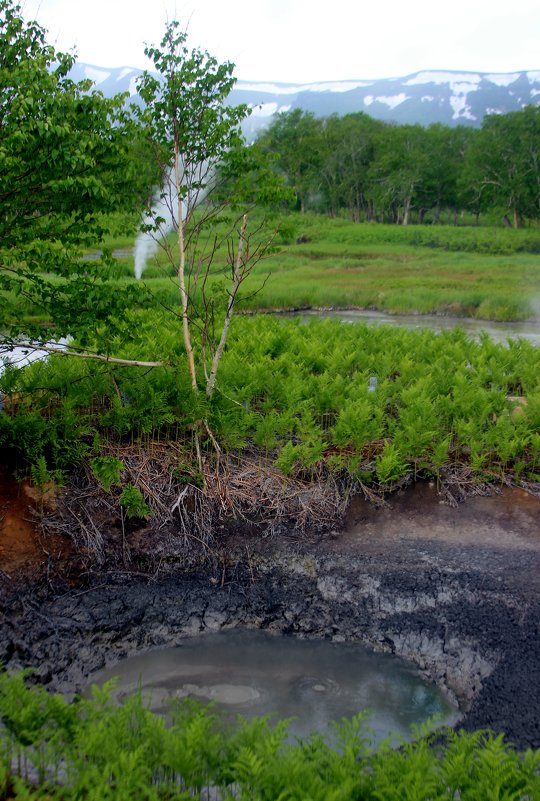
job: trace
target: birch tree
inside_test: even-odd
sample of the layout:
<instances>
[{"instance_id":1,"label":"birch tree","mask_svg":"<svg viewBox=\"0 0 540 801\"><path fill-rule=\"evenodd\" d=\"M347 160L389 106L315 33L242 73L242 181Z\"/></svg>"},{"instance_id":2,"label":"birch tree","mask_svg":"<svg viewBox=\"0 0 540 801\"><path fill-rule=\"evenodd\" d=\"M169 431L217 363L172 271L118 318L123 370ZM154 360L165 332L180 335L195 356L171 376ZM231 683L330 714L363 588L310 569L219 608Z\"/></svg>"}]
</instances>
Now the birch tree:
<instances>
[{"instance_id":1,"label":"birch tree","mask_svg":"<svg viewBox=\"0 0 540 801\"><path fill-rule=\"evenodd\" d=\"M269 170L261 169L256 148L245 148L240 125L251 111L246 105L230 106L226 101L235 83L232 62L220 63L207 52L188 47L186 34L175 20L167 25L165 35L159 46L146 47L145 53L153 63L156 74L144 72L137 88L145 106L139 113L161 169L163 183L158 200L166 203L174 234L174 243L159 234L161 219L151 207L147 210L148 230L154 233L175 269L179 293L182 337L193 392L210 399L214 393L219 365L225 346L240 288L270 244L271 235L265 240L258 229L250 233L248 226L248 212L259 196L267 200L274 190L279 194L280 180ZM222 313L220 331L214 332L215 285L211 279L217 275L226 279L221 298ZM222 217L225 208L236 210L227 233L208 234L209 227ZM200 422L212 437L205 420Z\"/></svg>"}]
</instances>

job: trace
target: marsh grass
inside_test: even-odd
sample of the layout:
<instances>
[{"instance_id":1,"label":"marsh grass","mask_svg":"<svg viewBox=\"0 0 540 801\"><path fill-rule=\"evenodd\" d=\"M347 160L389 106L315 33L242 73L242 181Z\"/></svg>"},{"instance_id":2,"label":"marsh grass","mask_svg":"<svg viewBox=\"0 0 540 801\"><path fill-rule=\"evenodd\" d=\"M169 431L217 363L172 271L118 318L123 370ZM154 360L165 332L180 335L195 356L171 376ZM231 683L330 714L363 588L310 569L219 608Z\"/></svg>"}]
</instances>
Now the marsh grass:
<instances>
[{"instance_id":1,"label":"marsh grass","mask_svg":"<svg viewBox=\"0 0 540 801\"><path fill-rule=\"evenodd\" d=\"M290 236L276 239L276 251L257 266L246 285L240 309L249 310L295 309L308 307L363 308L396 313L435 313L491 320L523 320L537 315L540 293L540 231L534 228L523 230L441 226L398 226L374 224L354 224L342 219L331 219L315 215L291 215L271 219L267 227L283 225ZM160 252L149 261L143 280L157 304L178 306L178 292L173 268ZM121 283L133 280L133 260L128 256L117 260L116 276ZM218 248L215 255L216 274L209 281L218 282L226 261L226 250ZM109 246L118 247L124 240L110 241Z\"/></svg>"}]
</instances>

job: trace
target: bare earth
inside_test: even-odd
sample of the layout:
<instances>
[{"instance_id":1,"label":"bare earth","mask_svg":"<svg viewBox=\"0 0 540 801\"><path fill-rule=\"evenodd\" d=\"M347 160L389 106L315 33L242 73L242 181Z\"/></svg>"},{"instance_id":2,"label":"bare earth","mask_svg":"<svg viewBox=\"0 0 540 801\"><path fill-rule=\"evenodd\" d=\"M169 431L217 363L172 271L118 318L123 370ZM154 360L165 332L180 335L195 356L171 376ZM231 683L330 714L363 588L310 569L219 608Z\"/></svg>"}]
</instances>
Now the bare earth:
<instances>
[{"instance_id":1,"label":"bare earth","mask_svg":"<svg viewBox=\"0 0 540 801\"><path fill-rule=\"evenodd\" d=\"M490 727L506 733L519 747L540 747L540 499L516 489L505 489L488 497L472 496L455 508L442 503L435 487L424 482L387 498L387 505L378 509L361 498L353 499L344 531L311 538L262 537L253 533L232 538L207 562L175 567L173 561L162 575L98 570L82 583L68 545L61 537L41 537L33 526L33 510L42 500L5 478L0 484L0 660L14 667L35 666L44 680L58 689L80 691L94 670L147 648L175 645L184 637L231 627L259 628L300 637L360 641L412 660L431 679L454 694L463 712L462 725L468 728ZM47 580L51 564L70 578L59 591ZM39 594L35 582L41 575Z\"/></svg>"}]
</instances>

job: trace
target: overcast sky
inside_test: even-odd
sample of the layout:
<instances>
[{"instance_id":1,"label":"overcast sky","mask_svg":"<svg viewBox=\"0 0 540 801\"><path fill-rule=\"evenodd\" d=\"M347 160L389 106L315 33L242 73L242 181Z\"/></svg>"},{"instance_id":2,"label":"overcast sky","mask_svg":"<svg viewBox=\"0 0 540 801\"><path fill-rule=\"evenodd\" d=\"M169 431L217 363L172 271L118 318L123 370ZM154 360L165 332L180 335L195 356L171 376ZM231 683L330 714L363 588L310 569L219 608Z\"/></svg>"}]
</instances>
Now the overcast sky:
<instances>
[{"instance_id":1,"label":"overcast sky","mask_svg":"<svg viewBox=\"0 0 540 801\"><path fill-rule=\"evenodd\" d=\"M77 49L78 60L104 67L123 66L150 67L143 54L144 44L158 44L166 21L176 17L189 31L191 45L207 50L221 60L231 60L236 64L235 77L244 80L298 82L396 77L427 69L464 70L487 72L508 72L540 69L540 0L449 0L444 3L428 0L19 0L27 18L36 18L49 32L49 41L61 50Z\"/></svg>"}]
</instances>

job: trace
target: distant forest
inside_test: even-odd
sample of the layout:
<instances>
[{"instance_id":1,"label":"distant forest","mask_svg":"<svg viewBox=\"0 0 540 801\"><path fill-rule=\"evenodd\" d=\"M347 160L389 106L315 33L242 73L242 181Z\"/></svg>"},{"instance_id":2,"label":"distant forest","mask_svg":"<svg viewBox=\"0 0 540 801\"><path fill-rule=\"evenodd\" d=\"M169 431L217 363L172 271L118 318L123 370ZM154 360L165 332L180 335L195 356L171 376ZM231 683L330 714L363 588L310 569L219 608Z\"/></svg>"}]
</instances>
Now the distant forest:
<instances>
[{"instance_id":1,"label":"distant forest","mask_svg":"<svg viewBox=\"0 0 540 801\"><path fill-rule=\"evenodd\" d=\"M378 121L363 113L320 118L301 110L279 114L257 140L258 145L272 155L277 170L285 176L296 197L296 207L301 211L314 210L334 216L346 214L356 221L375 221L401 224L437 222L450 219L457 224L459 220L478 221L481 215L513 227L536 224L540 221L540 106L529 106L521 111L485 117L481 129L464 127L401 125Z\"/></svg>"}]
</instances>

